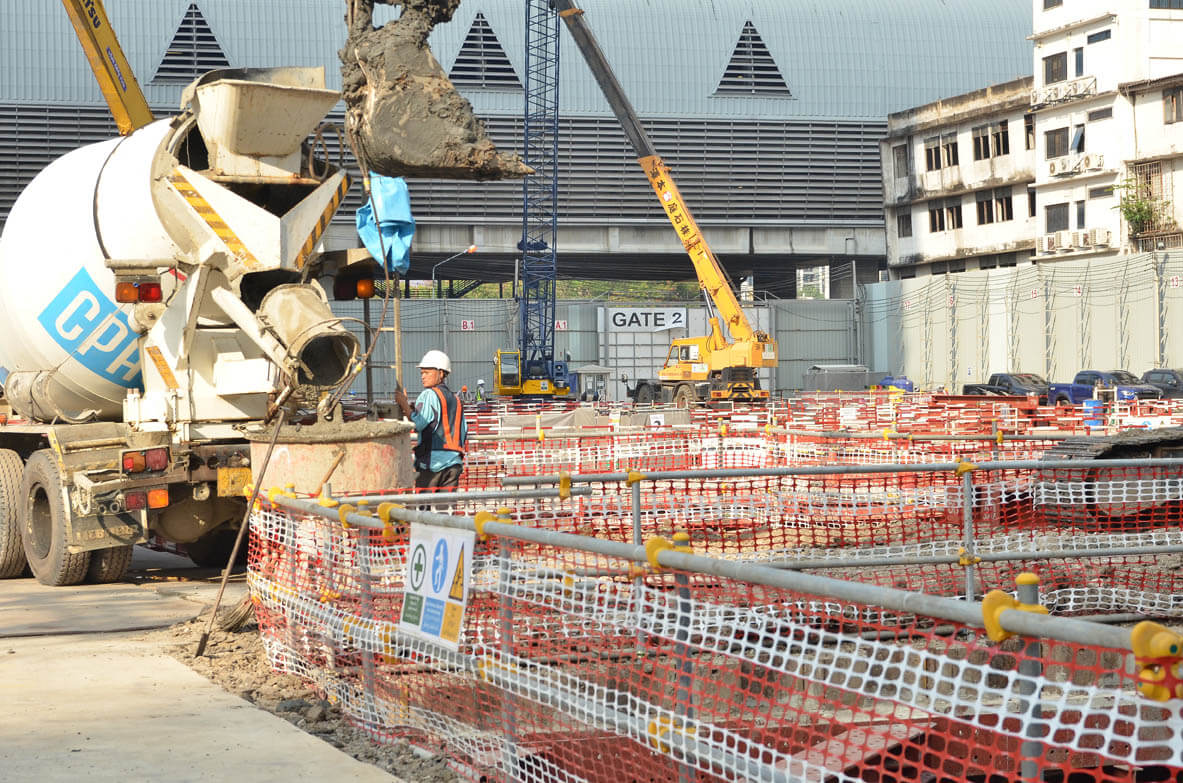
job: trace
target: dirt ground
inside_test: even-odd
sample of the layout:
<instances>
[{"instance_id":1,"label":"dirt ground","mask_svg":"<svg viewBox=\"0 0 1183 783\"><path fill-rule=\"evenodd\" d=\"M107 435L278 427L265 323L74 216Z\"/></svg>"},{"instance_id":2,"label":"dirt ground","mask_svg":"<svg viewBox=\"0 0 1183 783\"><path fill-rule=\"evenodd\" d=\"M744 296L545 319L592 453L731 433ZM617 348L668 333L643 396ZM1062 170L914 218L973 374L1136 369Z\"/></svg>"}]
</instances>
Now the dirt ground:
<instances>
[{"instance_id":1,"label":"dirt ground","mask_svg":"<svg viewBox=\"0 0 1183 783\"><path fill-rule=\"evenodd\" d=\"M432 756L412 748L407 743L381 744L345 720L338 709L295 676L273 672L268 664L256 623L250 621L238 632L212 631L204 656L195 659L194 652L209 620L206 616L195 620L149 633L144 638L158 643L175 658L226 690L306 731L359 760L373 765L407 781L430 783L449 783L460 779L447 766L443 756Z\"/></svg>"}]
</instances>

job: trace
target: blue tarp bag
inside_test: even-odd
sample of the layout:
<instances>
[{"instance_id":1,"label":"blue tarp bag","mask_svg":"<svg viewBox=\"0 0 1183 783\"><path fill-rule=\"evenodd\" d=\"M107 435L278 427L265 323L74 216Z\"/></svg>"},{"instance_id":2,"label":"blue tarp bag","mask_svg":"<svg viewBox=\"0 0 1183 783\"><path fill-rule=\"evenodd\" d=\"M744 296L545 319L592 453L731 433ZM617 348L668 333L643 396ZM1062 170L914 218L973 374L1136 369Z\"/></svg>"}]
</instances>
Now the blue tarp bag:
<instances>
[{"instance_id":1,"label":"blue tarp bag","mask_svg":"<svg viewBox=\"0 0 1183 783\"><path fill-rule=\"evenodd\" d=\"M409 253L415 230L415 222L411 212L409 193L405 179L388 177L371 173L370 185L371 197L356 212L356 227L363 244L374 259L383 263L389 273L405 274L409 268ZM374 208L379 214L375 221Z\"/></svg>"}]
</instances>

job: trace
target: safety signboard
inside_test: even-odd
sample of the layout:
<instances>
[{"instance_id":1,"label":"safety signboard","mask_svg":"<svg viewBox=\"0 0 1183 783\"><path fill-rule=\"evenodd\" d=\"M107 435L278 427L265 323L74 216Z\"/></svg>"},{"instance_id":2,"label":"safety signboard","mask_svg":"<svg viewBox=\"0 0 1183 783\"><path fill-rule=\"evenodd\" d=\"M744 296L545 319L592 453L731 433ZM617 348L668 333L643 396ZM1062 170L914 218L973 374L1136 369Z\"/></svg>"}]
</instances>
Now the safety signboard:
<instances>
[{"instance_id":1,"label":"safety signboard","mask_svg":"<svg viewBox=\"0 0 1183 783\"><path fill-rule=\"evenodd\" d=\"M399 623L399 629L457 651L467 600L475 532L412 523L407 553L404 600Z\"/></svg>"}]
</instances>

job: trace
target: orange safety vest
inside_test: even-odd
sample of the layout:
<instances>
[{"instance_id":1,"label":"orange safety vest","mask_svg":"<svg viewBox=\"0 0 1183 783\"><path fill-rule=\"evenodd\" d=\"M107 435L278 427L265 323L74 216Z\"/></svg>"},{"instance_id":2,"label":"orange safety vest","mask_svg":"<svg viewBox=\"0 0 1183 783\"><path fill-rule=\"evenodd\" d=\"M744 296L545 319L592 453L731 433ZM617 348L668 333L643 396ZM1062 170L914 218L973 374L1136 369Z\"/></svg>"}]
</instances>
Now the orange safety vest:
<instances>
[{"instance_id":1,"label":"orange safety vest","mask_svg":"<svg viewBox=\"0 0 1183 783\"><path fill-rule=\"evenodd\" d=\"M442 390L438 387L432 387L439 400L441 409L441 420L443 431L444 450L454 451L464 455L466 451L460 441L462 430L462 403L458 395L454 395L456 402L454 421L449 421L447 401L446 397Z\"/></svg>"}]
</instances>

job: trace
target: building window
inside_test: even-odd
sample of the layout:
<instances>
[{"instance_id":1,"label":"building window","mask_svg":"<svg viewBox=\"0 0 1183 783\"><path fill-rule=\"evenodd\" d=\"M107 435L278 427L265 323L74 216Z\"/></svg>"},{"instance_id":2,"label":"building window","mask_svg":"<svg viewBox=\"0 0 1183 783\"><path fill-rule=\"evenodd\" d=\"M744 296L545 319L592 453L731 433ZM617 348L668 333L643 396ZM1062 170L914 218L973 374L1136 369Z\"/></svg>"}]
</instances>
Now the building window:
<instances>
[{"instance_id":1,"label":"building window","mask_svg":"<svg viewBox=\"0 0 1183 783\"><path fill-rule=\"evenodd\" d=\"M896 178L904 178L908 176L908 150L907 145L898 145L893 148L894 158L894 174Z\"/></svg>"},{"instance_id":2,"label":"building window","mask_svg":"<svg viewBox=\"0 0 1183 783\"><path fill-rule=\"evenodd\" d=\"M985 255L978 258L978 268L983 270L996 268L998 264L997 256L993 255Z\"/></svg>"},{"instance_id":3,"label":"building window","mask_svg":"<svg viewBox=\"0 0 1183 783\"><path fill-rule=\"evenodd\" d=\"M1010 188L996 188L993 192L995 220L1001 222L1013 220L1013 202Z\"/></svg>"},{"instance_id":4,"label":"building window","mask_svg":"<svg viewBox=\"0 0 1183 783\"><path fill-rule=\"evenodd\" d=\"M1044 84L1050 84L1066 80L1067 78L1067 52L1043 58L1044 68Z\"/></svg>"},{"instance_id":5,"label":"building window","mask_svg":"<svg viewBox=\"0 0 1183 783\"><path fill-rule=\"evenodd\" d=\"M897 236L901 238L912 237L912 217L910 212L905 212L897 215Z\"/></svg>"},{"instance_id":6,"label":"building window","mask_svg":"<svg viewBox=\"0 0 1183 783\"><path fill-rule=\"evenodd\" d=\"M959 229L963 227L962 216L962 207L959 199L949 199L945 201L946 223L949 230Z\"/></svg>"},{"instance_id":7,"label":"building window","mask_svg":"<svg viewBox=\"0 0 1183 783\"><path fill-rule=\"evenodd\" d=\"M1061 6L1063 1L1064 0L1043 0L1043 9L1046 10Z\"/></svg>"},{"instance_id":8,"label":"building window","mask_svg":"<svg viewBox=\"0 0 1183 783\"><path fill-rule=\"evenodd\" d=\"M1025 150L1031 150L1035 149L1036 137L1034 119L1034 115L1028 114L1024 116L1025 138Z\"/></svg>"},{"instance_id":9,"label":"building window","mask_svg":"<svg viewBox=\"0 0 1183 783\"><path fill-rule=\"evenodd\" d=\"M1076 229L1083 229L1085 226L1085 219L1086 211L1085 207L1086 203L1085 201L1077 201L1075 204Z\"/></svg>"},{"instance_id":10,"label":"building window","mask_svg":"<svg viewBox=\"0 0 1183 783\"><path fill-rule=\"evenodd\" d=\"M1087 194L1089 199L1107 198L1112 195L1113 191L1112 186L1103 186L1089 189Z\"/></svg>"},{"instance_id":11,"label":"building window","mask_svg":"<svg viewBox=\"0 0 1183 783\"><path fill-rule=\"evenodd\" d=\"M1009 140L1008 121L1002 120L993 127L992 135L993 145L993 154L997 156L1009 154Z\"/></svg>"},{"instance_id":12,"label":"building window","mask_svg":"<svg viewBox=\"0 0 1183 783\"><path fill-rule=\"evenodd\" d=\"M1084 73L1084 48L1076 48L1073 50L1074 54L1074 73L1075 77L1081 77Z\"/></svg>"},{"instance_id":13,"label":"building window","mask_svg":"<svg viewBox=\"0 0 1183 783\"><path fill-rule=\"evenodd\" d=\"M1067 127L1045 132L1045 141L1046 159L1050 159L1063 156L1068 154L1068 129Z\"/></svg>"},{"instance_id":14,"label":"building window","mask_svg":"<svg viewBox=\"0 0 1183 783\"><path fill-rule=\"evenodd\" d=\"M1111 38L1111 30L1108 29L1087 35L1087 44L1094 44Z\"/></svg>"},{"instance_id":15,"label":"building window","mask_svg":"<svg viewBox=\"0 0 1183 783\"><path fill-rule=\"evenodd\" d=\"M1085 127L1083 124L1075 126L1071 147L1071 151L1077 153L1084 153L1085 135Z\"/></svg>"},{"instance_id":16,"label":"building window","mask_svg":"<svg viewBox=\"0 0 1183 783\"><path fill-rule=\"evenodd\" d=\"M976 194L976 199L977 225L986 225L994 222L993 202L990 191L984 191Z\"/></svg>"},{"instance_id":17,"label":"building window","mask_svg":"<svg viewBox=\"0 0 1183 783\"><path fill-rule=\"evenodd\" d=\"M1089 122L1111 118L1113 113L1112 107L1106 107L1106 108L1095 110L1088 113L1087 118Z\"/></svg>"},{"instance_id":18,"label":"building window","mask_svg":"<svg viewBox=\"0 0 1183 783\"><path fill-rule=\"evenodd\" d=\"M945 166L955 166L959 165L958 143L955 135L951 134L942 137L942 145L943 161Z\"/></svg>"},{"instance_id":19,"label":"building window","mask_svg":"<svg viewBox=\"0 0 1183 783\"><path fill-rule=\"evenodd\" d=\"M1060 204L1048 205L1045 209L1045 233L1051 233L1069 229L1069 203L1062 203Z\"/></svg>"},{"instance_id":20,"label":"building window","mask_svg":"<svg viewBox=\"0 0 1183 783\"><path fill-rule=\"evenodd\" d=\"M939 170L942 166L941 161L940 140L938 136L925 140L925 151L926 171L930 171Z\"/></svg>"},{"instance_id":21,"label":"building window","mask_svg":"<svg viewBox=\"0 0 1183 783\"><path fill-rule=\"evenodd\" d=\"M1150 9L1183 9L1183 0L1150 0Z\"/></svg>"},{"instance_id":22,"label":"building window","mask_svg":"<svg viewBox=\"0 0 1183 783\"><path fill-rule=\"evenodd\" d=\"M945 219L943 205L937 204L931 204L928 209L929 217L929 229L930 233L944 232L945 228Z\"/></svg>"},{"instance_id":23,"label":"building window","mask_svg":"<svg viewBox=\"0 0 1183 783\"><path fill-rule=\"evenodd\" d=\"M1036 200L1036 192L1033 186L1027 186L1028 216L1033 218L1037 215Z\"/></svg>"},{"instance_id":24,"label":"building window","mask_svg":"<svg viewBox=\"0 0 1183 783\"><path fill-rule=\"evenodd\" d=\"M990 131L989 126L979 126L972 129L973 149L973 159L976 161L985 159L990 157Z\"/></svg>"},{"instance_id":25,"label":"building window","mask_svg":"<svg viewBox=\"0 0 1183 783\"><path fill-rule=\"evenodd\" d=\"M1183 120L1183 86L1163 91L1164 117L1164 122L1169 125Z\"/></svg>"},{"instance_id":26,"label":"building window","mask_svg":"<svg viewBox=\"0 0 1183 783\"><path fill-rule=\"evenodd\" d=\"M952 260L948 262L948 271L951 273L957 273L964 272L966 268L966 263L964 259L957 260Z\"/></svg>"}]
</instances>

